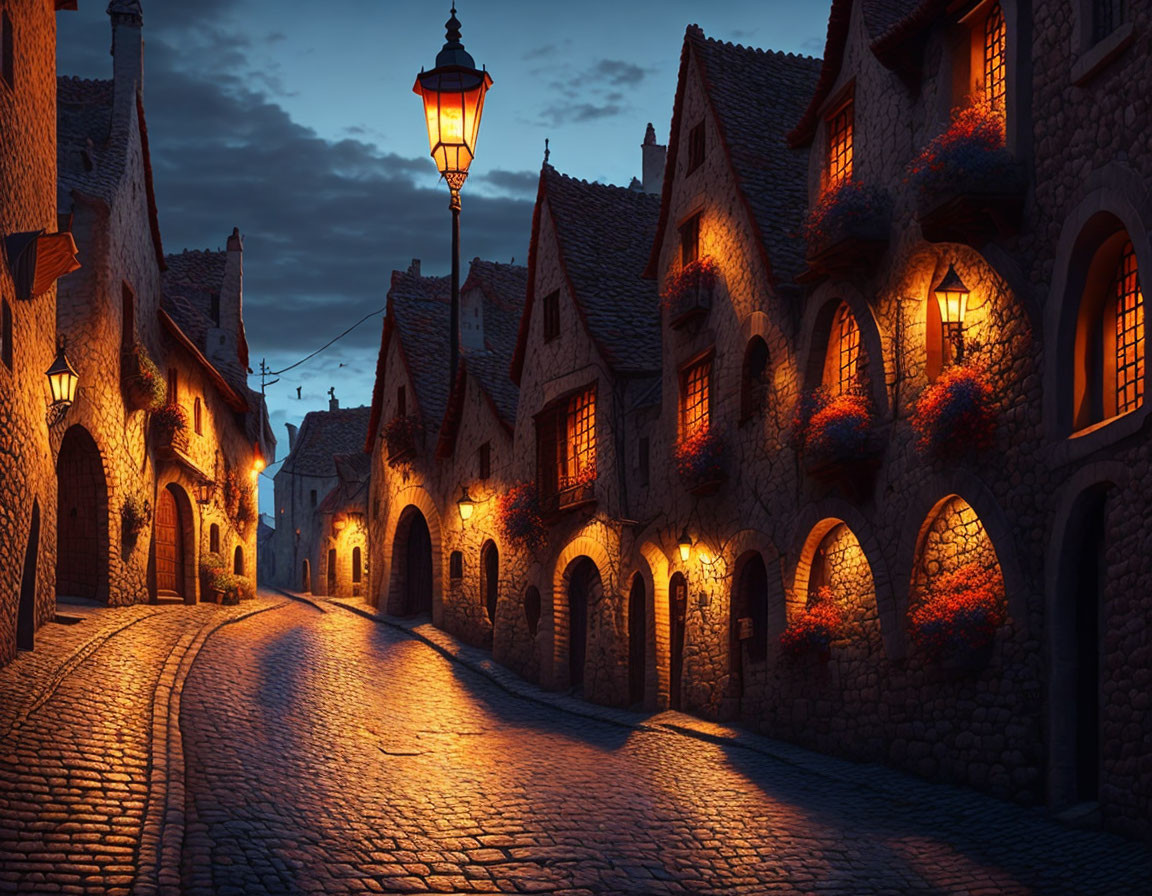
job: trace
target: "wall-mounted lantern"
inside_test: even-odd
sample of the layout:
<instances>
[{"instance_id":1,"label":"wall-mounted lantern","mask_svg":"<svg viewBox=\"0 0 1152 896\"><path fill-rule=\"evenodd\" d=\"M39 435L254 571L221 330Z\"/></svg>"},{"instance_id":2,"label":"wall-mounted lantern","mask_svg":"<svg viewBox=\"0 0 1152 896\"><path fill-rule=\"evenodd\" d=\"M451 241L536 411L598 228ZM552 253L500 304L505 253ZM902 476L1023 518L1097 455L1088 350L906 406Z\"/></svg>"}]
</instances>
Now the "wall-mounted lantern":
<instances>
[{"instance_id":1,"label":"wall-mounted lantern","mask_svg":"<svg viewBox=\"0 0 1152 896\"><path fill-rule=\"evenodd\" d=\"M65 352L65 348L62 342L52 366L45 372L49 380L52 402L52 409L59 412L65 411L74 402L78 381L78 375L68 360Z\"/></svg>"},{"instance_id":2,"label":"wall-mounted lantern","mask_svg":"<svg viewBox=\"0 0 1152 896\"><path fill-rule=\"evenodd\" d=\"M461 496L457 501L458 511L462 522L466 522L472 517L475 507L475 502L471 497L466 486L462 486L462 492Z\"/></svg>"},{"instance_id":3,"label":"wall-mounted lantern","mask_svg":"<svg viewBox=\"0 0 1152 896\"><path fill-rule=\"evenodd\" d=\"M970 292L956 271L954 265L950 265L948 271L934 290L935 295L939 305L944 337L953 346L953 360L958 363L963 360L964 350L964 324Z\"/></svg>"},{"instance_id":4,"label":"wall-mounted lantern","mask_svg":"<svg viewBox=\"0 0 1152 896\"><path fill-rule=\"evenodd\" d=\"M205 506L211 503L214 497L215 487L215 483L205 478L198 481L195 486L196 499L198 504Z\"/></svg>"},{"instance_id":5,"label":"wall-mounted lantern","mask_svg":"<svg viewBox=\"0 0 1152 896\"><path fill-rule=\"evenodd\" d=\"M692 542L685 526L677 542L680 556L682 562L687 563L691 556Z\"/></svg>"}]
</instances>

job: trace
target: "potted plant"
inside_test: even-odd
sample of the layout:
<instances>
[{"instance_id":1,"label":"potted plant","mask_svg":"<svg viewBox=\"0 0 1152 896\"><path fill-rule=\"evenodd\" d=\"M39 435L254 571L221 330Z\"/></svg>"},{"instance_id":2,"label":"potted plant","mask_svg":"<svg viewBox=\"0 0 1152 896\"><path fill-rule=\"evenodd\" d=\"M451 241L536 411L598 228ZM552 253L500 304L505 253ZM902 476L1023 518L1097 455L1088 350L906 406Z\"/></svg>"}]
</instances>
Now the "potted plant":
<instances>
[{"instance_id":1,"label":"potted plant","mask_svg":"<svg viewBox=\"0 0 1152 896\"><path fill-rule=\"evenodd\" d=\"M831 274L870 270L887 244L892 202L887 190L874 186L865 186L857 181L849 180L828 191L809 212L802 226L802 233L807 245L806 258L811 279Z\"/></svg>"},{"instance_id":2,"label":"potted plant","mask_svg":"<svg viewBox=\"0 0 1152 896\"><path fill-rule=\"evenodd\" d=\"M825 663L830 657L830 644L838 635L843 622L842 612L836 603L833 591L828 587L822 587L803 612L790 623L780 637L782 656L793 663L807 659Z\"/></svg>"},{"instance_id":3,"label":"potted plant","mask_svg":"<svg viewBox=\"0 0 1152 896\"><path fill-rule=\"evenodd\" d=\"M122 534L126 540L135 541L148 525L151 519L151 509L150 502L146 499L141 499L134 495L129 495L124 499L121 510Z\"/></svg>"},{"instance_id":4,"label":"potted plant","mask_svg":"<svg viewBox=\"0 0 1152 896\"><path fill-rule=\"evenodd\" d=\"M420 419L414 415L396 415L384 426L383 435L388 451L389 464L394 466L415 452L423 435L423 429Z\"/></svg>"},{"instance_id":5,"label":"potted plant","mask_svg":"<svg viewBox=\"0 0 1152 896\"><path fill-rule=\"evenodd\" d=\"M661 298L661 307L668 317L669 324L673 329L678 329L707 314L711 307L713 290L719 273L719 266L711 256L705 256L683 266L677 271L668 275Z\"/></svg>"},{"instance_id":6,"label":"potted plant","mask_svg":"<svg viewBox=\"0 0 1152 896\"><path fill-rule=\"evenodd\" d=\"M236 598L236 602L253 599L255 596L255 588L252 580L244 576L233 575Z\"/></svg>"},{"instance_id":7,"label":"potted plant","mask_svg":"<svg viewBox=\"0 0 1152 896\"><path fill-rule=\"evenodd\" d=\"M204 596L203 600L217 603L221 603L229 582L225 577L229 575L226 570L226 565L222 556L215 552L207 552L202 555L200 564L201 584L201 589ZM217 587L222 585L226 587Z\"/></svg>"},{"instance_id":8,"label":"potted plant","mask_svg":"<svg viewBox=\"0 0 1152 896\"><path fill-rule=\"evenodd\" d=\"M152 418L152 425L158 441L159 446L164 453L179 452L186 452L188 448L188 422L186 413L181 406L175 403L167 403L154 412Z\"/></svg>"},{"instance_id":9,"label":"potted plant","mask_svg":"<svg viewBox=\"0 0 1152 896\"><path fill-rule=\"evenodd\" d=\"M799 436L799 447L810 473L818 478L872 464L879 449L870 404L862 392L852 390L833 395L827 388L821 387L805 395L799 404L794 425Z\"/></svg>"},{"instance_id":10,"label":"potted plant","mask_svg":"<svg viewBox=\"0 0 1152 896\"><path fill-rule=\"evenodd\" d=\"M547 530L543 520L537 490L532 483L525 482L514 485L497 499L497 509L498 523L502 536L510 542L534 554L544 547L547 537Z\"/></svg>"},{"instance_id":11,"label":"potted plant","mask_svg":"<svg viewBox=\"0 0 1152 896\"><path fill-rule=\"evenodd\" d=\"M167 384L159 369L142 345L137 343L123 353L122 366L126 396L131 407L154 412L164 405L167 394Z\"/></svg>"},{"instance_id":12,"label":"potted plant","mask_svg":"<svg viewBox=\"0 0 1152 896\"><path fill-rule=\"evenodd\" d=\"M934 661L971 668L981 665L987 660L997 628L1005 622L1003 578L998 566L969 562L933 577L919 596L919 603L909 616L912 640Z\"/></svg>"},{"instance_id":13,"label":"potted plant","mask_svg":"<svg viewBox=\"0 0 1152 896\"><path fill-rule=\"evenodd\" d=\"M726 478L725 460L725 445L722 437L709 426L681 440L675 450L675 460L678 474L690 492L697 495L706 495L715 493Z\"/></svg>"},{"instance_id":14,"label":"potted plant","mask_svg":"<svg viewBox=\"0 0 1152 896\"><path fill-rule=\"evenodd\" d=\"M926 145L907 167L908 179L916 192L920 222L925 238L934 241L953 241L979 246L988 235L1014 231L1022 207L1024 180L1020 166L1006 147L1003 109L985 100L970 102L956 112L949 127Z\"/></svg>"},{"instance_id":15,"label":"potted plant","mask_svg":"<svg viewBox=\"0 0 1152 896\"><path fill-rule=\"evenodd\" d=\"M209 589L212 594L215 603L222 603L226 605L233 605L239 601L236 595L236 577L223 567L212 572L209 579Z\"/></svg>"},{"instance_id":16,"label":"potted plant","mask_svg":"<svg viewBox=\"0 0 1152 896\"><path fill-rule=\"evenodd\" d=\"M946 367L937 380L922 391L913 411L912 423L918 437L918 445L924 452L941 459L954 459L990 448L996 431L995 394L991 379L985 368L973 362Z\"/></svg>"}]
</instances>

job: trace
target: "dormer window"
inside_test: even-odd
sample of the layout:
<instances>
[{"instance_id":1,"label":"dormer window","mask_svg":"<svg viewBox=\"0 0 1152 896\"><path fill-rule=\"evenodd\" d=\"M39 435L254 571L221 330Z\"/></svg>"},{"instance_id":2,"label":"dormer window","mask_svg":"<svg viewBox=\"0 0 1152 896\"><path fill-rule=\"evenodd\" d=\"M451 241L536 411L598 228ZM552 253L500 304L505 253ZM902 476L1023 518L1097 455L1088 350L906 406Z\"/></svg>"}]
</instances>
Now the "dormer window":
<instances>
[{"instance_id":1,"label":"dormer window","mask_svg":"<svg viewBox=\"0 0 1152 896\"><path fill-rule=\"evenodd\" d=\"M853 172L853 159L854 105L851 97L840 105L835 110L827 119L827 172L826 189L831 190L850 180Z\"/></svg>"},{"instance_id":2,"label":"dormer window","mask_svg":"<svg viewBox=\"0 0 1152 896\"><path fill-rule=\"evenodd\" d=\"M543 336L545 343L559 337L560 329L559 300L559 291L554 291L543 298Z\"/></svg>"},{"instance_id":3,"label":"dormer window","mask_svg":"<svg viewBox=\"0 0 1152 896\"><path fill-rule=\"evenodd\" d=\"M691 174L699 168L704 162L706 148L705 139L705 123L702 121L689 131L688 142L687 174Z\"/></svg>"},{"instance_id":4,"label":"dormer window","mask_svg":"<svg viewBox=\"0 0 1152 896\"><path fill-rule=\"evenodd\" d=\"M682 223L679 227L681 255L681 265L685 266L699 259L700 255L699 243L700 229L700 212L693 215Z\"/></svg>"}]
</instances>

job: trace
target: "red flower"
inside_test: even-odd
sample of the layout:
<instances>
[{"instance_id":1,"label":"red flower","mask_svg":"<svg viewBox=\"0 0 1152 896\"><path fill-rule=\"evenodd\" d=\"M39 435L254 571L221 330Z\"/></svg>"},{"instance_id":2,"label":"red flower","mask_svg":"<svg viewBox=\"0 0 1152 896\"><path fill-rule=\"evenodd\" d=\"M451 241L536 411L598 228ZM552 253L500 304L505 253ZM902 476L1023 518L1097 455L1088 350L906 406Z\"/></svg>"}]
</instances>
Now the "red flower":
<instances>
[{"instance_id":1,"label":"red flower","mask_svg":"<svg viewBox=\"0 0 1152 896\"><path fill-rule=\"evenodd\" d=\"M790 623L780 637L780 644L785 656L791 659L796 659L808 654L822 654L827 652L831 642L838 634L843 622L842 613L836 604L832 590L828 587L821 587L817 593L815 600L795 619Z\"/></svg>"},{"instance_id":2,"label":"red flower","mask_svg":"<svg viewBox=\"0 0 1152 896\"><path fill-rule=\"evenodd\" d=\"M967 650L979 649L992 641L996 629L1005 621L1003 577L998 566L990 568L975 562L969 562L951 571L939 574L925 588L920 605L910 615L912 639L934 657Z\"/></svg>"},{"instance_id":3,"label":"red flower","mask_svg":"<svg viewBox=\"0 0 1152 896\"><path fill-rule=\"evenodd\" d=\"M497 509L499 528L504 538L533 553L539 552L545 545L547 538L547 530L542 518L537 491L532 483L525 482L514 485L497 499Z\"/></svg>"},{"instance_id":4,"label":"red flower","mask_svg":"<svg viewBox=\"0 0 1152 896\"><path fill-rule=\"evenodd\" d=\"M833 395L826 388L822 387L807 394L798 405L794 424L801 450L820 457L848 457L868 454L872 432L872 413L867 397L856 390Z\"/></svg>"},{"instance_id":5,"label":"red flower","mask_svg":"<svg viewBox=\"0 0 1152 896\"><path fill-rule=\"evenodd\" d=\"M991 378L983 367L970 363L946 368L937 380L922 392L913 412L912 423L918 435L918 443L921 449L939 456L953 456L982 450L992 446L997 422L994 413L995 394Z\"/></svg>"},{"instance_id":6,"label":"red flower","mask_svg":"<svg viewBox=\"0 0 1152 896\"><path fill-rule=\"evenodd\" d=\"M882 188L863 185L856 181L846 181L824 194L816 205L810 209L802 226L802 234L811 252L832 244L848 236L865 236L878 238L886 234L891 200Z\"/></svg>"},{"instance_id":7,"label":"red flower","mask_svg":"<svg viewBox=\"0 0 1152 896\"><path fill-rule=\"evenodd\" d=\"M956 189L988 187L993 188L1002 187L1013 181L1018 173L1014 159L1005 147L1005 121L1002 108L980 99L957 111L948 129L925 146L907 168L908 177L921 193L927 194Z\"/></svg>"},{"instance_id":8,"label":"red flower","mask_svg":"<svg viewBox=\"0 0 1152 896\"><path fill-rule=\"evenodd\" d=\"M684 300L700 291L707 293L713 289L719 272L719 266L711 256L705 256L683 266L680 270L669 275L665 282L665 288L662 294L662 307L667 311L674 311L679 308Z\"/></svg>"},{"instance_id":9,"label":"red flower","mask_svg":"<svg viewBox=\"0 0 1152 896\"><path fill-rule=\"evenodd\" d=\"M698 429L695 433L682 439L676 448L675 457L678 473L687 483L694 484L723 479L724 475L723 461L725 446L722 438L709 427Z\"/></svg>"}]
</instances>

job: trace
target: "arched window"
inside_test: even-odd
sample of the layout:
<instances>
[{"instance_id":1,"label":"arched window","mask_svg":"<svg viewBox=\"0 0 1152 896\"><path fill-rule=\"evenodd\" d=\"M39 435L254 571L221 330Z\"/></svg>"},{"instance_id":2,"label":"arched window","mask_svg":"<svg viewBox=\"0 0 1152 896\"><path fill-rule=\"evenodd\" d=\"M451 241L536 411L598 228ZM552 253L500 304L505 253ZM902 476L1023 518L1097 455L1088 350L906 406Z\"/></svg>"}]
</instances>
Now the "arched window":
<instances>
[{"instance_id":1,"label":"arched window","mask_svg":"<svg viewBox=\"0 0 1152 896\"><path fill-rule=\"evenodd\" d=\"M991 6L984 24L983 43L983 63L984 93L987 100L1003 112L1005 107L1007 88L1007 79L1006 52L1007 44L1005 18L999 3L995 2Z\"/></svg>"},{"instance_id":2,"label":"arched window","mask_svg":"<svg viewBox=\"0 0 1152 896\"><path fill-rule=\"evenodd\" d=\"M747 344L742 367L741 394L741 421L750 419L763 411L767 400L769 384L769 351L765 340L759 336L754 336Z\"/></svg>"},{"instance_id":3,"label":"arched window","mask_svg":"<svg viewBox=\"0 0 1152 896\"><path fill-rule=\"evenodd\" d=\"M463 577L463 557L461 551L453 551L450 556L450 578L455 580Z\"/></svg>"},{"instance_id":4,"label":"arched window","mask_svg":"<svg viewBox=\"0 0 1152 896\"><path fill-rule=\"evenodd\" d=\"M856 390L860 386L862 375L860 328L851 309L847 303L842 302L836 312L829 337L824 369L823 385L834 395Z\"/></svg>"},{"instance_id":5,"label":"arched window","mask_svg":"<svg viewBox=\"0 0 1152 896\"><path fill-rule=\"evenodd\" d=\"M235 549L234 556L234 575L244 575L244 555L242 546L238 545Z\"/></svg>"},{"instance_id":6,"label":"arched window","mask_svg":"<svg viewBox=\"0 0 1152 896\"><path fill-rule=\"evenodd\" d=\"M352 580L354 584L360 583L362 579L362 573L361 548L358 546L353 549L352 556Z\"/></svg>"},{"instance_id":7,"label":"arched window","mask_svg":"<svg viewBox=\"0 0 1152 896\"><path fill-rule=\"evenodd\" d=\"M202 422L202 409L201 400L198 396L194 402L194 413L193 417L194 423L194 432L199 435L203 433Z\"/></svg>"},{"instance_id":8,"label":"arched window","mask_svg":"<svg viewBox=\"0 0 1152 896\"><path fill-rule=\"evenodd\" d=\"M1143 404L1145 388L1145 335L1144 304L1137 262L1132 243L1125 231L1119 231L1103 242L1089 264L1077 324L1075 347L1074 428L1079 429L1139 409Z\"/></svg>"},{"instance_id":9,"label":"arched window","mask_svg":"<svg viewBox=\"0 0 1152 896\"><path fill-rule=\"evenodd\" d=\"M210 552L215 553L220 553L220 529L218 524L213 523L210 527L209 548Z\"/></svg>"},{"instance_id":10,"label":"arched window","mask_svg":"<svg viewBox=\"0 0 1152 896\"><path fill-rule=\"evenodd\" d=\"M490 622L494 622L497 608L499 577L499 557L497 548L492 541L487 541L483 546L481 552L481 579L480 583L481 601L485 608Z\"/></svg>"}]
</instances>

